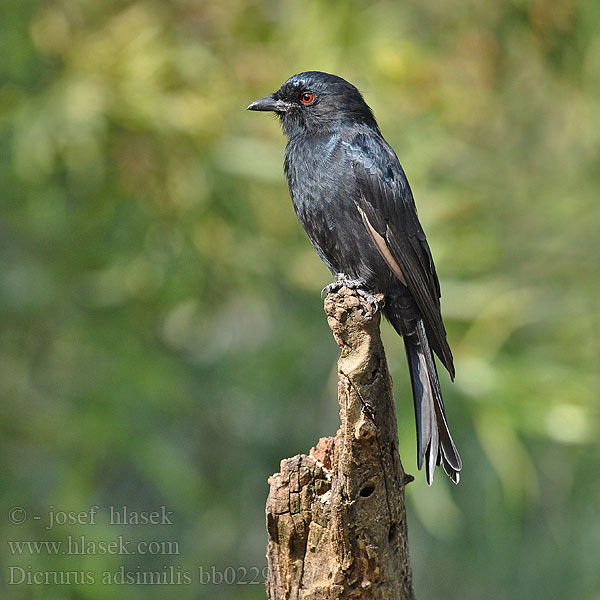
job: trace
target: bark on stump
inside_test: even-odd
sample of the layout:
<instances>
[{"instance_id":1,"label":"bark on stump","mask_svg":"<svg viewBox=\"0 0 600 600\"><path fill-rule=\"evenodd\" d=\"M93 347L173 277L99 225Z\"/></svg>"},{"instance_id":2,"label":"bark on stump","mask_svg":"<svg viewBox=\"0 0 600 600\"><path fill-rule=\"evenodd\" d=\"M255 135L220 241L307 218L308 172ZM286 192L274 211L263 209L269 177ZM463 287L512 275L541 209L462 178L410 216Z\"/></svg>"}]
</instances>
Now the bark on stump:
<instances>
[{"instance_id":1,"label":"bark on stump","mask_svg":"<svg viewBox=\"0 0 600 600\"><path fill-rule=\"evenodd\" d=\"M404 489L411 476L405 475L398 452L397 426L392 386L379 330L380 314L352 290L343 287L338 293L329 294L325 300L325 310L330 328L341 351L338 363L338 397L341 425L335 437L322 438L308 455L300 455L281 461L280 472L269 478L270 492L266 506L268 538L268 572L266 586L270 600L328 600L349 599L414 600L407 541Z\"/></svg>"}]
</instances>

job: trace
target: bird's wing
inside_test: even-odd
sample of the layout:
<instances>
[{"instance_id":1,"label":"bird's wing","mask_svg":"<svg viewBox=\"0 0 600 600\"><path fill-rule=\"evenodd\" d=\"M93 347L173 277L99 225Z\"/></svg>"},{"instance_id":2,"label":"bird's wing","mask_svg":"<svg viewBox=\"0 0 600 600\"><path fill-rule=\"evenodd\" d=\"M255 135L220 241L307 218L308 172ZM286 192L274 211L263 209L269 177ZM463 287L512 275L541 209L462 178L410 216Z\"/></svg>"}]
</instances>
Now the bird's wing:
<instances>
[{"instance_id":1,"label":"bird's wing","mask_svg":"<svg viewBox=\"0 0 600 600\"><path fill-rule=\"evenodd\" d=\"M353 170L357 183L356 206L364 224L382 256L399 279L409 290L423 315L428 331L431 335L430 344L454 379L454 369L452 355L446 339L446 333L441 316L440 301L440 287L431 253L423 230L419 222L413 197L406 177L394 152L382 138L370 132L357 135L347 146L352 160Z\"/></svg>"}]
</instances>

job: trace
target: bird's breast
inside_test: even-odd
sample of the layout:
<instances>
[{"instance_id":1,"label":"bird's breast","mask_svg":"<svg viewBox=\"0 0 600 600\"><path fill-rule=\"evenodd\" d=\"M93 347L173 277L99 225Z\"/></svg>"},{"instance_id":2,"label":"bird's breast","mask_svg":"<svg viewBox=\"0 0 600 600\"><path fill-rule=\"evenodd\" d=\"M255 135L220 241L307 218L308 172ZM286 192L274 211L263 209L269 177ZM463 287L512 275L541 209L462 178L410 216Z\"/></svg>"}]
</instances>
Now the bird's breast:
<instances>
[{"instance_id":1,"label":"bird's breast","mask_svg":"<svg viewBox=\"0 0 600 600\"><path fill-rule=\"evenodd\" d=\"M332 218L345 202L345 195L341 193L340 186L351 174L351 166L343 154L340 140L334 136L329 138L300 140L289 144L286 154L285 168L291 195L296 211L302 223L307 216L317 216L333 225Z\"/></svg>"},{"instance_id":2,"label":"bird's breast","mask_svg":"<svg viewBox=\"0 0 600 600\"><path fill-rule=\"evenodd\" d=\"M351 278L371 282L380 272L385 273L389 272L364 225L356 203L360 191L352 165L352 160L341 139L334 138L312 143L304 141L289 145L286 154L285 167L291 196L297 216L315 249L332 273L343 273Z\"/></svg>"}]
</instances>

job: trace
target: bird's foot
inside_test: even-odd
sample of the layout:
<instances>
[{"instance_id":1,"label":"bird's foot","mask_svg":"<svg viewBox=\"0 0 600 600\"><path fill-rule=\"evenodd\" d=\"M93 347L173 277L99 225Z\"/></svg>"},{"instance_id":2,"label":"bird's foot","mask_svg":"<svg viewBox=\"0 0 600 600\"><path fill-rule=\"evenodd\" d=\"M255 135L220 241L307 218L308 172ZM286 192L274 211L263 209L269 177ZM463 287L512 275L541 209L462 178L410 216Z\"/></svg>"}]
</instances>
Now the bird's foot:
<instances>
[{"instance_id":1,"label":"bird's foot","mask_svg":"<svg viewBox=\"0 0 600 600\"><path fill-rule=\"evenodd\" d=\"M357 280L353 280L342 277L339 277L333 282L324 287L321 292L321 296L322 298L328 294L339 291L342 287L346 287L355 291L361 297L371 304L375 312L379 311L380 305L377 299L370 293L362 289L364 282Z\"/></svg>"}]
</instances>

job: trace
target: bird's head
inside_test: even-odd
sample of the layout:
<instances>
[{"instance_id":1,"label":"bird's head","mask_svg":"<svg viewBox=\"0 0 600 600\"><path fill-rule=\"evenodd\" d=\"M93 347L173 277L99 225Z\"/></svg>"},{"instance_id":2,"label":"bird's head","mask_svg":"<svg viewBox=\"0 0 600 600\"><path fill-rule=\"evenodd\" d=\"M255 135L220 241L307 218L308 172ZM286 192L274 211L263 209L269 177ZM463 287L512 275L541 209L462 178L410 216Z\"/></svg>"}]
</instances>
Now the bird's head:
<instances>
[{"instance_id":1,"label":"bird's head","mask_svg":"<svg viewBox=\"0 0 600 600\"><path fill-rule=\"evenodd\" d=\"M356 87L340 77L317 71L310 71L297 74L288 79L278 90L271 95L251 103L247 108L250 110L275 112L280 118L285 133L290 138L300 134L331 130L336 127L347 125L363 124L377 129L377 125L371 110Z\"/></svg>"}]
</instances>

